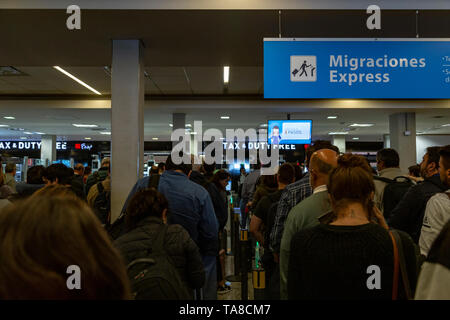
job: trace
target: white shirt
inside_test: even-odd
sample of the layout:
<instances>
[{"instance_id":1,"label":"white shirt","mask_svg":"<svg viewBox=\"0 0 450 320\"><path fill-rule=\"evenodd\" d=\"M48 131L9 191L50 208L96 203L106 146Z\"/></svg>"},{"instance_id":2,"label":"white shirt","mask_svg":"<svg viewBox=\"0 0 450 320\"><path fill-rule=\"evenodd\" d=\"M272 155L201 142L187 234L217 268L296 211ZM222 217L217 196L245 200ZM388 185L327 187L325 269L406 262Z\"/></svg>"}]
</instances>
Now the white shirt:
<instances>
[{"instance_id":1,"label":"white shirt","mask_svg":"<svg viewBox=\"0 0 450 320\"><path fill-rule=\"evenodd\" d=\"M427 256L433 242L436 238L442 229L445 224L450 220L450 197L447 195L450 194L450 189L443 193L439 193L430 198L427 204L420 236L419 241L420 250L423 255Z\"/></svg>"}]
</instances>

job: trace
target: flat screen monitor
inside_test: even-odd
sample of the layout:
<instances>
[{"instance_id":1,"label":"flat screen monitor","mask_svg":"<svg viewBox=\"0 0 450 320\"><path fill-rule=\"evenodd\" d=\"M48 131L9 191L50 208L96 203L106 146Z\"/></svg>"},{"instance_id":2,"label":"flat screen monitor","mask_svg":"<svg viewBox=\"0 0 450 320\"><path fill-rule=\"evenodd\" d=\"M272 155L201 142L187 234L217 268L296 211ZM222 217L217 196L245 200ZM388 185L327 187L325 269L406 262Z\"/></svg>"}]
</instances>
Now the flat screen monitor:
<instances>
[{"instance_id":1,"label":"flat screen monitor","mask_svg":"<svg viewBox=\"0 0 450 320\"><path fill-rule=\"evenodd\" d=\"M311 144L312 128L312 120L268 120L268 144Z\"/></svg>"}]
</instances>

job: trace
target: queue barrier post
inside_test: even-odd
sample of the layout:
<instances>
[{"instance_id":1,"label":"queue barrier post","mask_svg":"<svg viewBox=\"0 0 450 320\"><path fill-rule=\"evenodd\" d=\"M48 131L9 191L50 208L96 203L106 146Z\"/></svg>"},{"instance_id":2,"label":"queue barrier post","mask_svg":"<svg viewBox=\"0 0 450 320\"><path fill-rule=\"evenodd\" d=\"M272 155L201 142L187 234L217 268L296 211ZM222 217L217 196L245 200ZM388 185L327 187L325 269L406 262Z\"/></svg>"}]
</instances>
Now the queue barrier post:
<instances>
[{"instance_id":1,"label":"queue barrier post","mask_svg":"<svg viewBox=\"0 0 450 320\"><path fill-rule=\"evenodd\" d=\"M262 268L254 268L253 271L252 276L253 274L252 280L254 291L254 300L264 300L265 298L265 291L266 281L265 270Z\"/></svg>"},{"instance_id":2,"label":"queue barrier post","mask_svg":"<svg viewBox=\"0 0 450 320\"><path fill-rule=\"evenodd\" d=\"M240 256L241 264L241 300L246 301L248 300L248 254L247 256L248 250L247 248L248 244L248 230L246 229L241 229L240 232L240 240L241 258Z\"/></svg>"}]
</instances>

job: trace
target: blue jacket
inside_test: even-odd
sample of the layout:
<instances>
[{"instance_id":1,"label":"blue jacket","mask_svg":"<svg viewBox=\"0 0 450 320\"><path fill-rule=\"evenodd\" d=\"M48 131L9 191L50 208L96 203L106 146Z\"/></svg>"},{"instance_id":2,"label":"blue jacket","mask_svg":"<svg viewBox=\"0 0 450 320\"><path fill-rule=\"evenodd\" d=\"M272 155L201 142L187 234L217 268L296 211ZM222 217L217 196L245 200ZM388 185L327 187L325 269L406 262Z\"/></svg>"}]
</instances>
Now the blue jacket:
<instances>
[{"instance_id":1,"label":"blue jacket","mask_svg":"<svg viewBox=\"0 0 450 320\"><path fill-rule=\"evenodd\" d=\"M201 186L189 180L185 174L168 170L162 174L159 182L158 191L162 193L167 199L169 204L168 224L179 224L185 228L193 240L199 248L202 256L216 256L218 252L218 223L209 193ZM124 212L129 201L136 192L147 187L149 180L149 176L139 180L133 188L126 201L122 212Z\"/></svg>"}]
</instances>

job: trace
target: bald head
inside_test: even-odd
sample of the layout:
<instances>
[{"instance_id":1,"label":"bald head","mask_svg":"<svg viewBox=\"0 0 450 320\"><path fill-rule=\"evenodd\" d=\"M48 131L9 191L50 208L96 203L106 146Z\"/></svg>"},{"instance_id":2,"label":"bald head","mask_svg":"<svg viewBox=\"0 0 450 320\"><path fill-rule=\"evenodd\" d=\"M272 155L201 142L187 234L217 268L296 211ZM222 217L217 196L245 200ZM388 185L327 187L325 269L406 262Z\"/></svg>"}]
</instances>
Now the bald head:
<instances>
[{"instance_id":1,"label":"bald head","mask_svg":"<svg viewBox=\"0 0 450 320\"><path fill-rule=\"evenodd\" d=\"M328 149L322 149L317 151L312 154L310 162L311 182L312 187L315 188L321 185L326 185L328 177L331 172L337 165L337 161L338 155L335 151Z\"/></svg>"}]
</instances>

